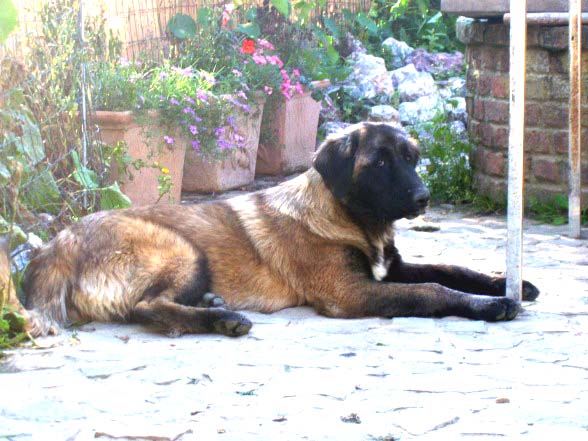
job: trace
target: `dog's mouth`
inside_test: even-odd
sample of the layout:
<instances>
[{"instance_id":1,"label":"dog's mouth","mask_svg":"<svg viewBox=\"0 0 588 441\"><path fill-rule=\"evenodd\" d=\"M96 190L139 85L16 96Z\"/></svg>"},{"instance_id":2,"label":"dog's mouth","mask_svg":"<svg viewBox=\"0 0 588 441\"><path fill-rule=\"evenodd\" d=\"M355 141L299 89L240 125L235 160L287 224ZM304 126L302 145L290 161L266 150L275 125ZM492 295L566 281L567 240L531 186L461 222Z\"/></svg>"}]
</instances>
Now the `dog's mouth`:
<instances>
[{"instance_id":1,"label":"dog's mouth","mask_svg":"<svg viewBox=\"0 0 588 441\"><path fill-rule=\"evenodd\" d=\"M414 219L419 216L424 214L426 211L426 206L424 207L420 207L406 215L405 217L410 220Z\"/></svg>"}]
</instances>

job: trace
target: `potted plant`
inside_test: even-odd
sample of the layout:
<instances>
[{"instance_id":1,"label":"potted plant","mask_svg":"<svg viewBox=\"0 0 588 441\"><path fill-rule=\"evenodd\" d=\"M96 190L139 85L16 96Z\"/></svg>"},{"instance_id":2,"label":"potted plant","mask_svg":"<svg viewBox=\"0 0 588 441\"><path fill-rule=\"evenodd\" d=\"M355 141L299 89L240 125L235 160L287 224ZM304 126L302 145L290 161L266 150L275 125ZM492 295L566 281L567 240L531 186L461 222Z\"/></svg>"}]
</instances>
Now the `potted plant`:
<instances>
[{"instance_id":1,"label":"potted plant","mask_svg":"<svg viewBox=\"0 0 588 441\"><path fill-rule=\"evenodd\" d=\"M125 151L118 155L125 157L124 163L134 167L124 168L113 166L111 179L120 182L122 191L131 199L133 205L148 205L162 201L179 202L181 195L181 184L186 146L184 142L174 142L179 139L178 127L170 121L164 119L165 114L157 111L165 111L164 102L169 105L169 97L166 103L161 95L157 95L150 87L165 79L163 74L160 79L158 72L145 69L141 63L132 63L122 58L110 63L97 63L92 66L91 73L95 87L93 94L95 112L91 116L99 138L109 147L119 149L122 145Z\"/></svg>"},{"instance_id":2,"label":"potted plant","mask_svg":"<svg viewBox=\"0 0 588 441\"><path fill-rule=\"evenodd\" d=\"M273 96L268 100L262 124L262 134L258 151L257 174L277 175L288 173L310 167L315 149L318 125L321 106L318 92L330 84L330 75L337 77L347 71L333 45L334 38L317 25L310 25L309 11L300 2L293 5L288 10L294 10L294 20L287 14L266 6L260 9L254 20L263 36L274 43L275 49L281 56L284 63L290 69L281 71L282 79L281 89L283 94ZM325 24L333 34L338 32L332 19L324 17Z\"/></svg>"}]
</instances>

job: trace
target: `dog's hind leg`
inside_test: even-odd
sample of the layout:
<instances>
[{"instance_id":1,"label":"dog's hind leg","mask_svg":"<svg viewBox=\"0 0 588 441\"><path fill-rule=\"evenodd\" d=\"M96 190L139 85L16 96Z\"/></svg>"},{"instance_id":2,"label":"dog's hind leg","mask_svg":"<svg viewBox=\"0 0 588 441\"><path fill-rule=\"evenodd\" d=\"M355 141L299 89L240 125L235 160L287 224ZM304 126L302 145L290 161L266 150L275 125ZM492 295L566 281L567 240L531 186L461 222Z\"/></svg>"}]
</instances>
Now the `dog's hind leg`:
<instances>
[{"instance_id":1,"label":"dog's hind leg","mask_svg":"<svg viewBox=\"0 0 588 441\"><path fill-rule=\"evenodd\" d=\"M217 333L229 336L238 336L247 334L252 325L250 321L242 315L226 309L217 307L199 307L183 305L172 301L173 293L165 291L154 298L140 301L134 308L130 317L131 321L159 327L170 336L177 336L187 333Z\"/></svg>"}]
</instances>

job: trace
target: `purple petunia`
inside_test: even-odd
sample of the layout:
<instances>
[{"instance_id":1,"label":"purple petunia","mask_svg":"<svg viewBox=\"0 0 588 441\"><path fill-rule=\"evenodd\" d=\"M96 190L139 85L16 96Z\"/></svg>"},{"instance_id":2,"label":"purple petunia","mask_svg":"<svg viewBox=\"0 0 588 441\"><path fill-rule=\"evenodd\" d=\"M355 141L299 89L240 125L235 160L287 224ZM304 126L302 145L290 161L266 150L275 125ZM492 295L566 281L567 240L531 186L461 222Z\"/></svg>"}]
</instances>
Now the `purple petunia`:
<instances>
[{"instance_id":1,"label":"purple petunia","mask_svg":"<svg viewBox=\"0 0 588 441\"><path fill-rule=\"evenodd\" d=\"M200 148L200 142L196 140L192 140L194 141L191 141L192 146L195 150L199 150Z\"/></svg>"},{"instance_id":2,"label":"purple petunia","mask_svg":"<svg viewBox=\"0 0 588 441\"><path fill-rule=\"evenodd\" d=\"M179 105L180 103L174 98L170 98L169 101L172 105Z\"/></svg>"},{"instance_id":3,"label":"purple petunia","mask_svg":"<svg viewBox=\"0 0 588 441\"><path fill-rule=\"evenodd\" d=\"M194 135L195 135L199 133L198 130L197 126L193 125L190 125L189 128L190 132Z\"/></svg>"},{"instance_id":4,"label":"purple petunia","mask_svg":"<svg viewBox=\"0 0 588 441\"><path fill-rule=\"evenodd\" d=\"M173 145L174 143L174 138L171 137L167 135L164 135L163 137L165 142L170 145Z\"/></svg>"}]
</instances>

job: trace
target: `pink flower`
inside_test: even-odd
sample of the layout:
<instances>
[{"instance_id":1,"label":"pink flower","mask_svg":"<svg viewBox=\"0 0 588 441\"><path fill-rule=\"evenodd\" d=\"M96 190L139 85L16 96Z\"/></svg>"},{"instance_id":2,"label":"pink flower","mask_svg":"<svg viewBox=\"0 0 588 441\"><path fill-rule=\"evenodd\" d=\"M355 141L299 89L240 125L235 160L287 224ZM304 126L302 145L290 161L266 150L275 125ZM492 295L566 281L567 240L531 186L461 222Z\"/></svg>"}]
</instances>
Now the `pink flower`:
<instances>
[{"instance_id":1,"label":"pink flower","mask_svg":"<svg viewBox=\"0 0 588 441\"><path fill-rule=\"evenodd\" d=\"M267 41L263 39L259 39L258 41L258 45L269 50L275 50L275 48L272 44Z\"/></svg>"},{"instance_id":2,"label":"pink flower","mask_svg":"<svg viewBox=\"0 0 588 441\"><path fill-rule=\"evenodd\" d=\"M199 133L198 130L197 126L193 125L190 125L189 129L192 134L195 135Z\"/></svg>"},{"instance_id":3,"label":"pink flower","mask_svg":"<svg viewBox=\"0 0 588 441\"><path fill-rule=\"evenodd\" d=\"M233 69L232 72L235 76L240 77L242 77L242 72L237 69Z\"/></svg>"},{"instance_id":4,"label":"pink flower","mask_svg":"<svg viewBox=\"0 0 588 441\"><path fill-rule=\"evenodd\" d=\"M302 86L300 82L297 82L295 86L295 90L301 95L305 94L304 93Z\"/></svg>"},{"instance_id":5,"label":"pink flower","mask_svg":"<svg viewBox=\"0 0 588 441\"><path fill-rule=\"evenodd\" d=\"M246 93L245 95L244 91L239 91L237 94L237 96L243 99L243 100L247 100L248 99Z\"/></svg>"},{"instance_id":6,"label":"pink flower","mask_svg":"<svg viewBox=\"0 0 588 441\"><path fill-rule=\"evenodd\" d=\"M171 137L167 135L164 135L163 137L165 142L169 145L173 145L174 143L174 139Z\"/></svg>"},{"instance_id":7,"label":"pink flower","mask_svg":"<svg viewBox=\"0 0 588 441\"><path fill-rule=\"evenodd\" d=\"M273 93L273 89L272 88L268 86L264 86L264 91L269 95L271 95Z\"/></svg>"},{"instance_id":8,"label":"pink flower","mask_svg":"<svg viewBox=\"0 0 588 441\"><path fill-rule=\"evenodd\" d=\"M208 96L207 92L200 89L198 89L197 92L197 99L206 103L208 103Z\"/></svg>"},{"instance_id":9,"label":"pink flower","mask_svg":"<svg viewBox=\"0 0 588 441\"><path fill-rule=\"evenodd\" d=\"M298 69L294 69L293 72L293 74L299 77L300 75L300 71Z\"/></svg>"},{"instance_id":10,"label":"pink flower","mask_svg":"<svg viewBox=\"0 0 588 441\"><path fill-rule=\"evenodd\" d=\"M255 63L259 65L266 65L268 61L267 60L265 56L260 55L256 53L254 53L253 55L252 53L252 58Z\"/></svg>"}]
</instances>

